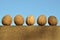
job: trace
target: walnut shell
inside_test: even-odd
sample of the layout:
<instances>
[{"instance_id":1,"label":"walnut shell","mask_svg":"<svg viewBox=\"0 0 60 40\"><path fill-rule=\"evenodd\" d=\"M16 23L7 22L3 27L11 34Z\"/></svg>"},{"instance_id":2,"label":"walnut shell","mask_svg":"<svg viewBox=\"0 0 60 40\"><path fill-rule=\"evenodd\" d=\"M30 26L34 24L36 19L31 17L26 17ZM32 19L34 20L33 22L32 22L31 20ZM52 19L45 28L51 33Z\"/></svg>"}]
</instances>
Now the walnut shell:
<instances>
[{"instance_id":1,"label":"walnut shell","mask_svg":"<svg viewBox=\"0 0 60 40\"><path fill-rule=\"evenodd\" d=\"M54 16L50 16L48 19L48 21L49 25L53 25L51 26L57 25L58 21L56 17Z\"/></svg>"},{"instance_id":2,"label":"walnut shell","mask_svg":"<svg viewBox=\"0 0 60 40\"><path fill-rule=\"evenodd\" d=\"M17 25L23 25L24 23L24 19L22 15L16 15L14 18L14 23Z\"/></svg>"},{"instance_id":3,"label":"walnut shell","mask_svg":"<svg viewBox=\"0 0 60 40\"><path fill-rule=\"evenodd\" d=\"M2 20L2 24L5 25L11 25L12 21L12 17L9 15L7 15L3 17Z\"/></svg>"},{"instance_id":4,"label":"walnut shell","mask_svg":"<svg viewBox=\"0 0 60 40\"><path fill-rule=\"evenodd\" d=\"M29 25L33 25L35 21L34 16L31 15L27 17L26 20L26 24Z\"/></svg>"},{"instance_id":5,"label":"walnut shell","mask_svg":"<svg viewBox=\"0 0 60 40\"><path fill-rule=\"evenodd\" d=\"M37 24L43 26L46 24L46 16L42 15L40 15L37 20Z\"/></svg>"}]
</instances>

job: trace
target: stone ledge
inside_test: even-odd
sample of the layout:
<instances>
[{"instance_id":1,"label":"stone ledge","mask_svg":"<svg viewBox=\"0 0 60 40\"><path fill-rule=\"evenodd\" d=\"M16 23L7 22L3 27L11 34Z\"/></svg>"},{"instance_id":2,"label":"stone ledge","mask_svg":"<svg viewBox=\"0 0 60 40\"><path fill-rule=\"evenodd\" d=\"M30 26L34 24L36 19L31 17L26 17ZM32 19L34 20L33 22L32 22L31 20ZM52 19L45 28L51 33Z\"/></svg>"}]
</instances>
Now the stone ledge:
<instances>
[{"instance_id":1,"label":"stone ledge","mask_svg":"<svg viewBox=\"0 0 60 40\"><path fill-rule=\"evenodd\" d=\"M60 40L60 26L0 26L0 40Z\"/></svg>"}]
</instances>

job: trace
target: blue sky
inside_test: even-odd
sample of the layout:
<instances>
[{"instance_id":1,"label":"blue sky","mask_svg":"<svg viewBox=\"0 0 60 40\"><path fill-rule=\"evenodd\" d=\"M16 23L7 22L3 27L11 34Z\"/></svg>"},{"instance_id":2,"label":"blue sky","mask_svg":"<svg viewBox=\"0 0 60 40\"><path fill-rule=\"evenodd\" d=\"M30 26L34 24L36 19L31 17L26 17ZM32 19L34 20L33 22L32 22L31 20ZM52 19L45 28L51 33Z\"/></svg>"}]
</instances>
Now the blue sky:
<instances>
[{"instance_id":1,"label":"blue sky","mask_svg":"<svg viewBox=\"0 0 60 40\"><path fill-rule=\"evenodd\" d=\"M45 16L46 14L47 20L49 16L53 15L57 17L58 21L58 25L60 25L60 14L59 16L60 12L60 0L0 0L0 25L2 25L1 21L3 16L8 15L6 14L10 14L12 17L14 20L14 18L17 14L21 14L24 18L25 20L28 15L33 15L35 18L36 21L38 16L44 14ZM13 25L15 25L13 20L12 24ZM37 23L38 22L35 22L35 26ZM48 25L48 21L47 24L45 25ZM24 24L25 26L25 23Z\"/></svg>"}]
</instances>

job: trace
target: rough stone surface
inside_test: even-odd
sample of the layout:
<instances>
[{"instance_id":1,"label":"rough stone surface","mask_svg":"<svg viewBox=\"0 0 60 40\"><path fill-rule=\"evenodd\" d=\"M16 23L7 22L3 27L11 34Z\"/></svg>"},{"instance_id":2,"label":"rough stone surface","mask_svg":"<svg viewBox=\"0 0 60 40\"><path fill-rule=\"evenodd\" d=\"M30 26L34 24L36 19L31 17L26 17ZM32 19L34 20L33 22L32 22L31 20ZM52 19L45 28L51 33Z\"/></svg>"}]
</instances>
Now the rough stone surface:
<instances>
[{"instance_id":1,"label":"rough stone surface","mask_svg":"<svg viewBox=\"0 0 60 40\"><path fill-rule=\"evenodd\" d=\"M60 40L60 26L5 26L1 27L0 25L0 40Z\"/></svg>"}]
</instances>

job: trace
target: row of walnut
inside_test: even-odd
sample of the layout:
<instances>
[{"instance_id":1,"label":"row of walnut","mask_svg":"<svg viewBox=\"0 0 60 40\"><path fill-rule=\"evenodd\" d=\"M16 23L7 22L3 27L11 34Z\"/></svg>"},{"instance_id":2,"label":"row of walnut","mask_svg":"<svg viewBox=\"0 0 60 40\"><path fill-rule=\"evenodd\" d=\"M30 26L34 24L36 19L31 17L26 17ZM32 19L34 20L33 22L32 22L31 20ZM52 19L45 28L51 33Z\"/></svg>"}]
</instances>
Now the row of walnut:
<instances>
[{"instance_id":1,"label":"row of walnut","mask_svg":"<svg viewBox=\"0 0 60 40\"><path fill-rule=\"evenodd\" d=\"M20 26L24 24L24 17L21 15L16 15L14 18L14 22L16 25L20 25ZM38 25L43 26L46 24L47 20L45 15L40 15L37 19L37 23ZM12 23L12 17L9 15L7 15L3 17L2 20L2 24L5 25L11 25ZM54 26L56 26L58 22L57 18L54 16L49 16L48 19L48 24ZM28 15L30 16L27 16L26 20L26 24L29 25L33 25L35 23L35 19L33 15Z\"/></svg>"}]
</instances>

